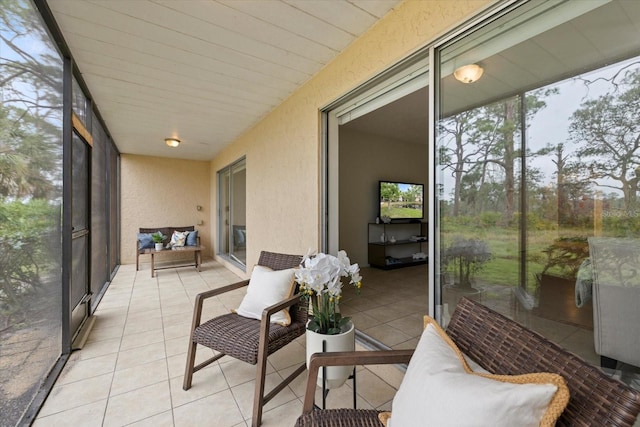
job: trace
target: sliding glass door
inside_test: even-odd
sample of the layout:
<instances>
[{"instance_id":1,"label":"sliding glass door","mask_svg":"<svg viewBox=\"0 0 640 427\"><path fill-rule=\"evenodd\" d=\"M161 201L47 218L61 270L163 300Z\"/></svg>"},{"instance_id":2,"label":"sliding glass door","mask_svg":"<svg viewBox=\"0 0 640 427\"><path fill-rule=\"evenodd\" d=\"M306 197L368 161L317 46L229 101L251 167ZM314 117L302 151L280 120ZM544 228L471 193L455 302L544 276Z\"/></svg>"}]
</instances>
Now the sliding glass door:
<instances>
[{"instance_id":1,"label":"sliding glass door","mask_svg":"<svg viewBox=\"0 0 640 427\"><path fill-rule=\"evenodd\" d=\"M436 172L434 190L437 203L435 276L444 323L462 295L473 298L524 323L597 364L601 355L635 365L640 364L640 335L638 331L640 304L640 280L634 272L640 265L634 250L619 251L620 246L636 247L640 242L640 207L638 200L640 173L640 42L637 33L640 3L624 1L596 2L569 1L551 2L533 1L519 4L436 49L438 95L435 132ZM595 342L593 338L617 335L619 344L637 355L635 360ZM623 297L605 301L608 288L601 281L615 276L619 279L606 285L625 288ZM599 320L616 318L617 331L608 330Z\"/></svg>"},{"instance_id":2,"label":"sliding glass door","mask_svg":"<svg viewBox=\"0 0 640 427\"><path fill-rule=\"evenodd\" d=\"M226 257L242 266L246 265L246 163L246 159L242 159L218 172L219 199L218 204L218 234L219 246L218 255Z\"/></svg>"}]
</instances>

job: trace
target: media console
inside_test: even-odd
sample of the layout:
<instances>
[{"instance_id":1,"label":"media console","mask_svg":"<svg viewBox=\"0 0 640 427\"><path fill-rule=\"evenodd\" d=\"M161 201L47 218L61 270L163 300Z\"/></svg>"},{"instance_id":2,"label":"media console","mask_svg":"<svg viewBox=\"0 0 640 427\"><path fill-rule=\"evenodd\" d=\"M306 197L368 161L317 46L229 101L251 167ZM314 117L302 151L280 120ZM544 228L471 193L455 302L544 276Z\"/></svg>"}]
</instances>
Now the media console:
<instances>
[{"instance_id":1,"label":"media console","mask_svg":"<svg viewBox=\"0 0 640 427\"><path fill-rule=\"evenodd\" d=\"M390 223L368 223L368 262L371 267L386 269L391 269L405 267L415 265L424 264L428 261L425 253L427 249L426 244L427 223L419 222L394 222Z\"/></svg>"}]
</instances>

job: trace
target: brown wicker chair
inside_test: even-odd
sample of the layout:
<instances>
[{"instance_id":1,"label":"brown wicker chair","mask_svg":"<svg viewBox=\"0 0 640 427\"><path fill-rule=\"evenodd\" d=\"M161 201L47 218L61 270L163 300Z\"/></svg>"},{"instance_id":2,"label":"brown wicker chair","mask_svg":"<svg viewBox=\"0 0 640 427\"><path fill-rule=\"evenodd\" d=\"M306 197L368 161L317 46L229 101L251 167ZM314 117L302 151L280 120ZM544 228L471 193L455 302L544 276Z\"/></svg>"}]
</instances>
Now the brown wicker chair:
<instances>
[{"instance_id":1,"label":"brown wicker chair","mask_svg":"<svg viewBox=\"0 0 640 427\"><path fill-rule=\"evenodd\" d=\"M447 333L461 350L486 369L496 374L514 375L535 372L553 372L564 376L570 391L570 401L557 422L556 426L633 426L640 411L640 392L605 374L599 369L535 332L476 302L463 298L458 305L447 328ZM318 369L322 366L383 364L388 363L407 363L411 356L411 351L390 350L389 351L330 353L319 353L311 357L308 380L302 416L297 420L296 427L353 427L362 426L381 427L376 410L339 409L313 410Z\"/></svg>"},{"instance_id":2,"label":"brown wicker chair","mask_svg":"<svg viewBox=\"0 0 640 427\"><path fill-rule=\"evenodd\" d=\"M265 309L260 320L246 318L233 313L222 315L202 323L201 318L204 300L248 285L249 279L231 285L198 294L195 301L191 337L187 357L183 387L185 391L191 387L193 373L226 355L257 366L253 411L252 426L256 427L261 424L263 406L300 374L305 370L305 362L288 377L265 396L264 394L267 357L304 334L307 317L307 311L302 304L298 304L301 298L297 295ZM298 266L302 260L302 256L281 254L262 251L258 264L276 270L281 270ZM271 314L290 306L291 325L286 327L270 323ZM203 345L220 353L194 367L197 344Z\"/></svg>"}]
</instances>

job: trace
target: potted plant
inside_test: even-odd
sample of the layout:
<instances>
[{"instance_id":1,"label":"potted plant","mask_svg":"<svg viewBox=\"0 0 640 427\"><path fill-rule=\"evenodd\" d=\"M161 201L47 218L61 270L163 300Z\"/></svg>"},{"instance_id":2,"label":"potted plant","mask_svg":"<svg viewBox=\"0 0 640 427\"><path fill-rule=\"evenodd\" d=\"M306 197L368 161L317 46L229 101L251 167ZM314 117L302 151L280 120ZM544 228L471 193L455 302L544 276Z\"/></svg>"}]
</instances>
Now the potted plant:
<instances>
[{"instance_id":1,"label":"potted plant","mask_svg":"<svg viewBox=\"0 0 640 427\"><path fill-rule=\"evenodd\" d=\"M475 289L472 286L472 279L474 274L482 269L485 263L491 259L491 253L486 242L479 239L473 239L456 238L448 248L444 252L442 259L444 265L447 266L451 264L453 267L455 277L454 286L460 289L471 291Z\"/></svg>"},{"instance_id":2,"label":"potted plant","mask_svg":"<svg viewBox=\"0 0 640 427\"><path fill-rule=\"evenodd\" d=\"M151 235L152 239L155 244L155 250L160 252L163 248L163 243L165 236L159 231Z\"/></svg>"},{"instance_id":3,"label":"potted plant","mask_svg":"<svg viewBox=\"0 0 640 427\"><path fill-rule=\"evenodd\" d=\"M300 268L296 270L295 277L300 286L300 291L303 300L309 300L311 307L311 315L307 325L306 340L307 366L312 353L327 351L355 351L355 328L349 317L343 317L339 311L338 304L341 297L343 284L342 279L347 277L350 284L354 286L359 294L361 286L361 278L358 264L351 264L345 251L339 251L338 257L321 253L311 257L305 255ZM329 388L335 388L340 387L353 371L353 366L327 368L325 385ZM318 376L318 385L323 386L323 375ZM326 345L323 351L323 341Z\"/></svg>"}]
</instances>

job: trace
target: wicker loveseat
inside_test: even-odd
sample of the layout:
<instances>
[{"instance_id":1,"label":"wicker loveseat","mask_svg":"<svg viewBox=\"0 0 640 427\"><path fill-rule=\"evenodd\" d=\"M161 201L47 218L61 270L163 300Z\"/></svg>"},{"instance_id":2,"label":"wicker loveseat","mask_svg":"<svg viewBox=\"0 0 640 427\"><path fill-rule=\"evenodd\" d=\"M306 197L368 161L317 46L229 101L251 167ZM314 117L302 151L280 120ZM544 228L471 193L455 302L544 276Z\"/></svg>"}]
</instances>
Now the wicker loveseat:
<instances>
[{"instance_id":1,"label":"wicker loveseat","mask_svg":"<svg viewBox=\"0 0 640 427\"><path fill-rule=\"evenodd\" d=\"M640 409L640 392L605 374L598 368L543 337L512 320L474 301L463 298L458 305L446 330L447 334L461 350L485 369L495 374L514 375L536 372L548 372L560 374L566 381L570 394L569 403L557 422L557 426L633 426ZM366 351L338 353L320 353L313 355L310 362L308 379L302 416L297 420L296 427L352 427L361 426L382 427L377 411L360 409L337 409L313 410L318 369L323 366L385 364L408 363L412 356L412 350L390 350L386 351Z\"/></svg>"}]
</instances>

